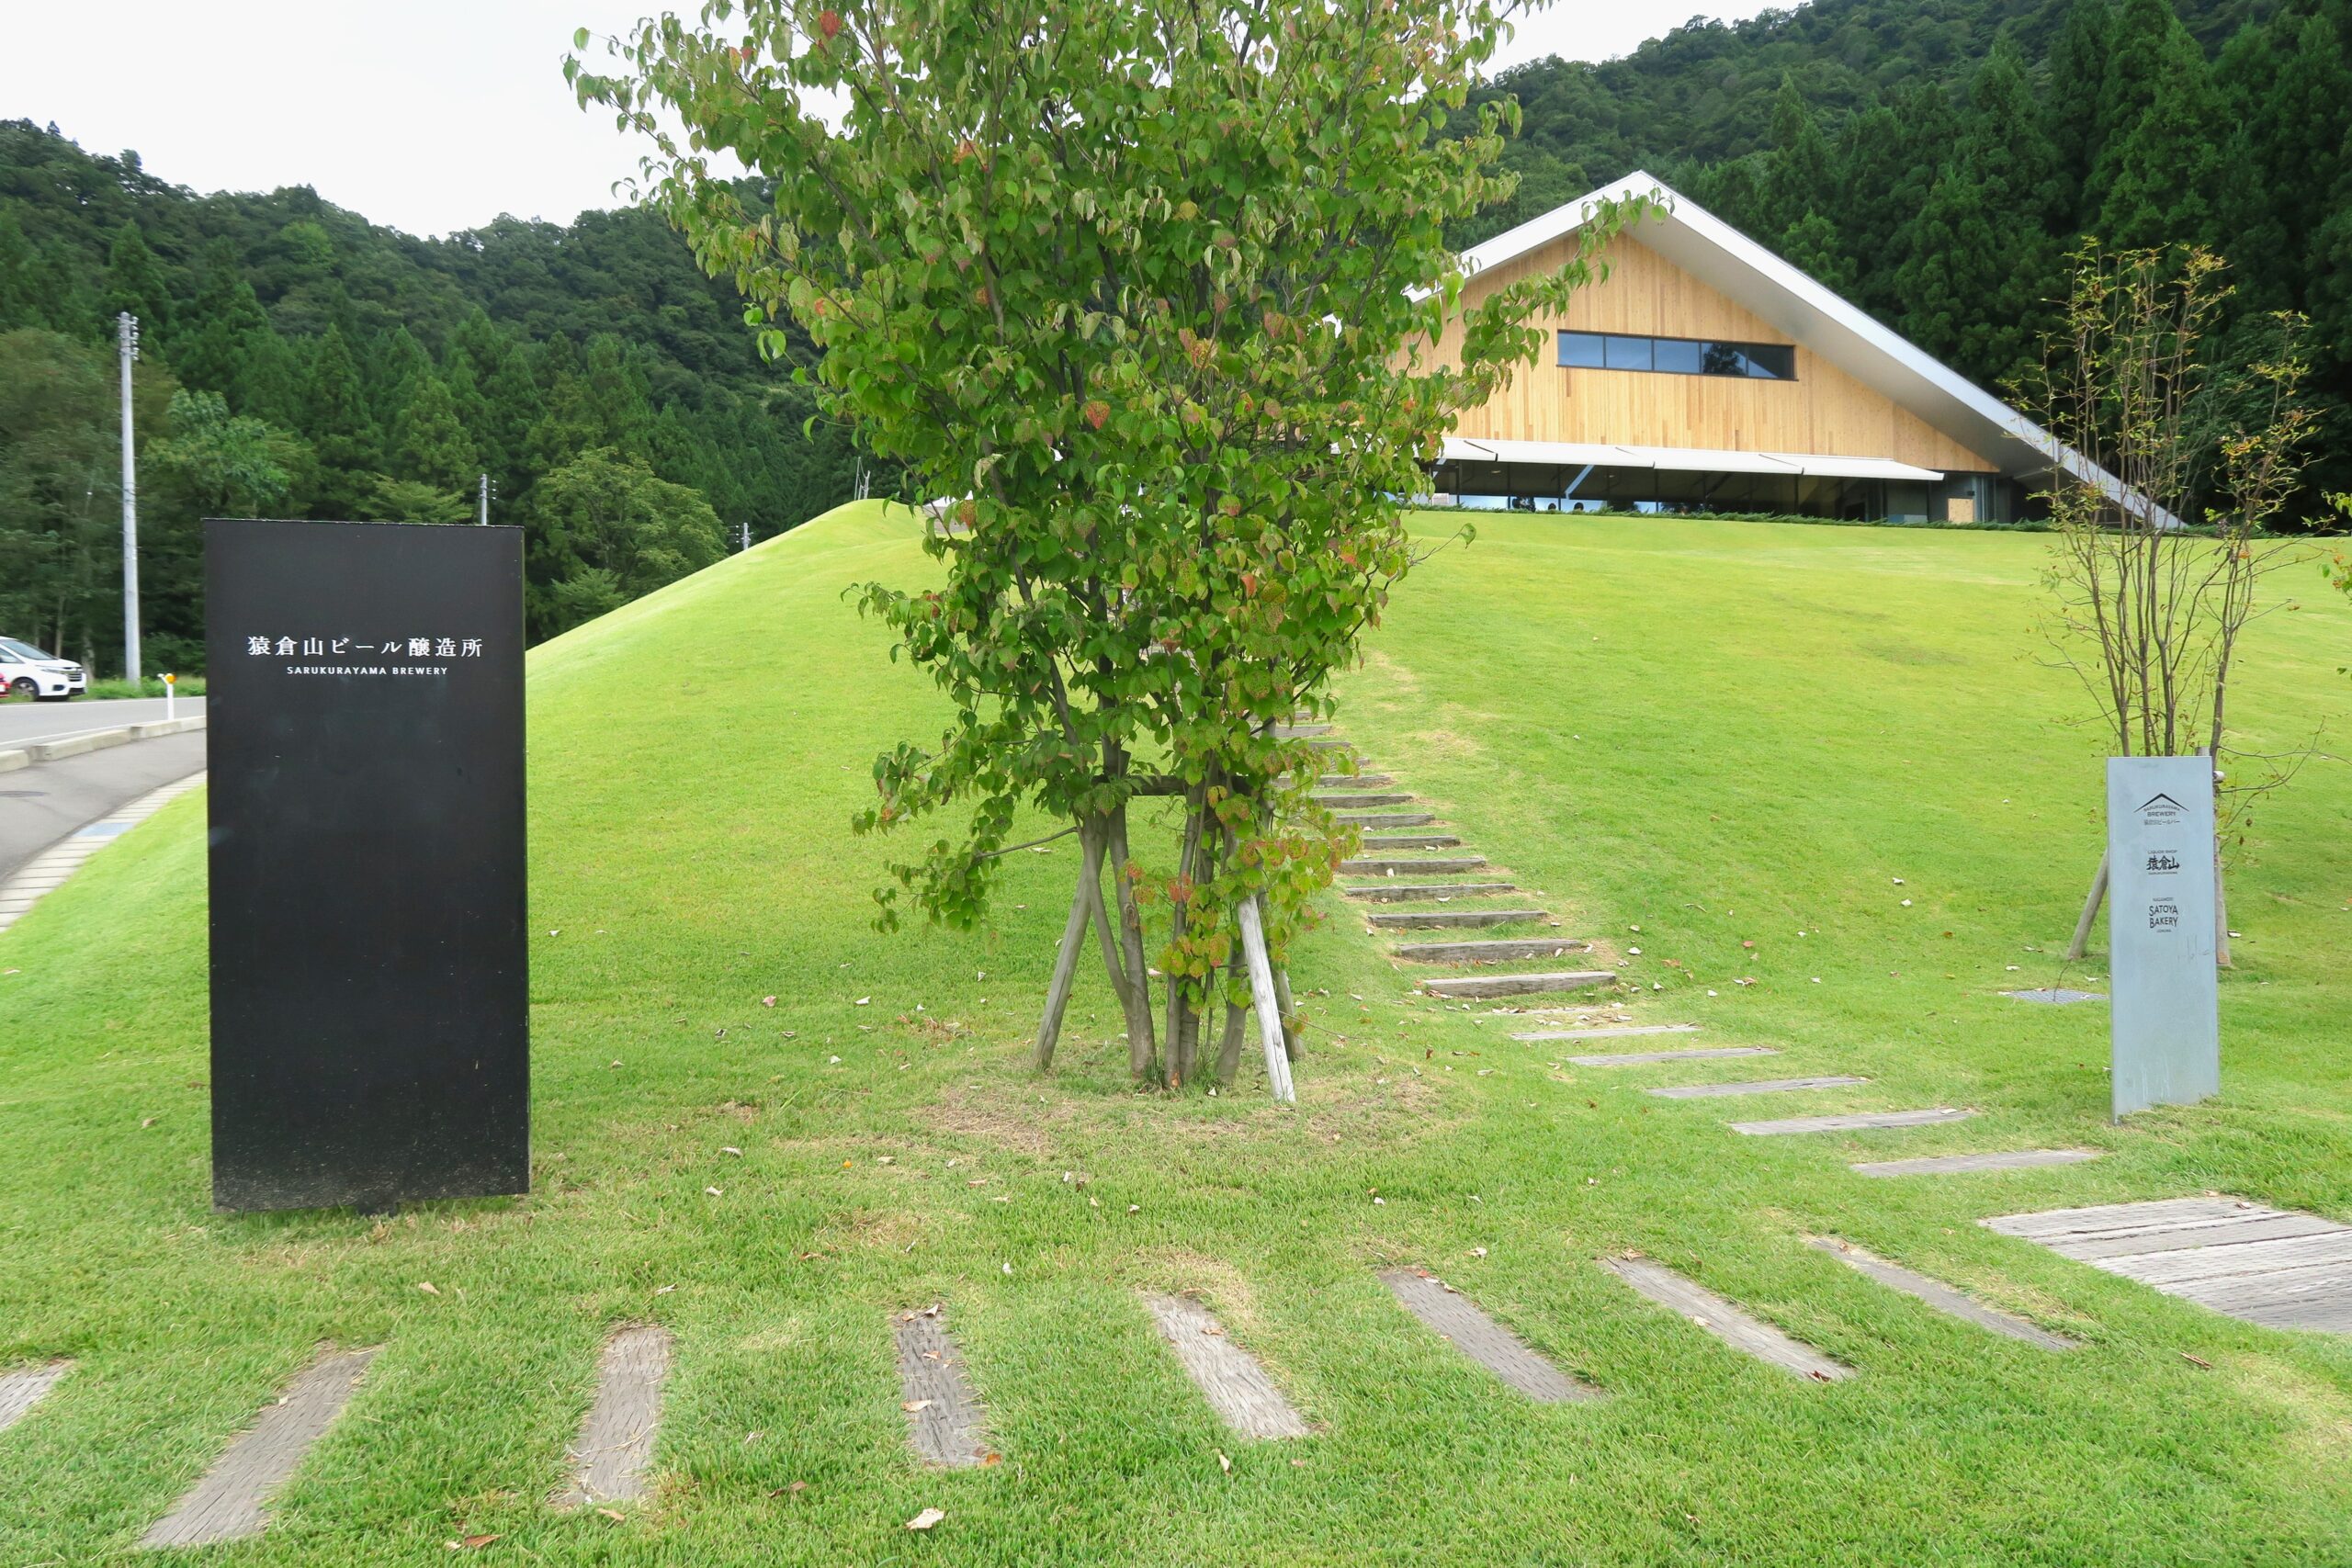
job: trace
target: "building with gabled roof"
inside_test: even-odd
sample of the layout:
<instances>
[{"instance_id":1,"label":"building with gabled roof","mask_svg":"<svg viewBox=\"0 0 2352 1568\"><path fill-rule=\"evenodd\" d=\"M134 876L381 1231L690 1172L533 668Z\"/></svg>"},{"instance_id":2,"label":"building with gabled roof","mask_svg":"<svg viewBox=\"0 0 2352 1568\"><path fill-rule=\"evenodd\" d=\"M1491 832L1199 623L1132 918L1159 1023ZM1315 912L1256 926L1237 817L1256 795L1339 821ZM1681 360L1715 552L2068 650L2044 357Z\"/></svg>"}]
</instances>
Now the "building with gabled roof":
<instances>
[{"instance_id":1,"label":"building with gabled roof","mask_svg":"<svg viewBox=\"0 0 2352 1568\"><path fill-rule=\"evenodd\" d=\"M1550 330L1544 351L1478 408L1462 413L1434 476L1435 491L1463 506L1544 510L1738 511L1872 519L2004 523L2026 514L2059 468L2122 500L2118 481L2007 406L1805 274L1647 175L1638 172L1485 242L1464 254L1464 303L1498 286L1566 264L1577 254L1577 231L1602 200L1650 196L1656 208L1601 250L1607 276L1574 294L1564 316L1535 323ZM1438 347L1442 356L1460 339L1458 322Z\"/></svg>"}]
</instances>

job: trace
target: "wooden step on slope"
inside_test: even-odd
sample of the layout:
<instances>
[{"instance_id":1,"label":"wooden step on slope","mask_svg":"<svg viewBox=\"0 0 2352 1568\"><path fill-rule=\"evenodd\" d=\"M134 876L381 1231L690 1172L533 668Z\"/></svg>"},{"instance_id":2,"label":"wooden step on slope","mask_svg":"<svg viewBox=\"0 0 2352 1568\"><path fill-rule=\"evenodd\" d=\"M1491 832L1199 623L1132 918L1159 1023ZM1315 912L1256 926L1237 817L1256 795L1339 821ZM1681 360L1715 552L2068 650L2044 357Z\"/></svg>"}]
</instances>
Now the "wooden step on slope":
<instances>
[{"instance_id":1,"label":"wooden step on slope","mask_svg":"<svg viewBox=\"0 0 2352 1568\"><path fill-rule=\"evenodd\" d=\"M1421 989L1440 997L1468 999L1570 991L1615 983L1618 975L1606 971L1566 971L1435 978L1421 981Z\"/></svg>"},{"instance_id":2,"label":"wooden step on slope","mask_svg":"<svg viewBox=\"0 0 2352 1568\"><path fill-rule=\"evenodd\" d=\"M1489 863L1483 855L1407 859L1386 858L1361 858L1342 861L1337 871L1341 875L1383 877L1422 874L1451 874L1477 870Z\"/></svg>"},{"instance_id":3,"label":"wooden step on slope","mask_svg":"<svg viewBox=\"0 0 2352 1568\"><path fill-rule=\"evenodd\" d=\"M1324 790L1354 788L1366 789L1392 784L1394 781L1391 775L1382 773L1326 773L1317 775L1317 787Z\"/></svg>"},{"instance_id":4,"label":"wooden step on slope","mask_svg":"<svg viewBox=\"0 0 2352 1568\"><path fill-rule=\"evenodd\" d=\"M1582 1066L1613 1066L1739 1057L1779 1054L1771 1048L1742 1046L1571 1055L1566 1059L1571 1064ZM1513 1035L1514 1040L1532 1038L1525 1035Z\"/></svg>"},{"instance_id":5,"label":"wooden step on slope","mask_svg":"<svg viewBox=\"0 0 2352 1568\"><path fill-rule=\"evenodd\" d=\"M1391 812L1350 811L1335 813L1338 822L1367 829L1405 829L1430 825L1437 820L1436 814L1428 811Z\"/></svg>"},{"instance_id":6,"label":"wooden step on slope","mask_svg":"<svg viewBox=\"0 0 2352 1568\"><path fill-rule=\"evenodd\" d=\"M1380 902L1430 902L1443 903L1458 899L1498 897L1520 891L1509 881L1439 884L1396 881L1339 888L1344 897Z\"/></svg>"},{"instance_id":7,"label":"wooden step on slope","mask_svg":"<svg viewBox=\"0 0 2352 1568\"><path fill-rule=\"evenodd\" d=\"M1467 962L1498 962L1553 957L1589 951L1591 943L1583 940L1561 938L1487 939L1399 944L1391 951L1394 956L1410 962L1446 963Z\"/></svg>"},{"instance_id":8,"label":"wooden step on slope","mask_svg":"<svg viewBox=\"0 0 2352 1568\"><path fill-rule=\"evenodd\" d=\"M1675 1024L1573 1028L1539 1031L1511 1034L1513 1040L1527 1042L1598 1039L1648 1035L1698 1032L1699 1025L1679 1023Z\"/></svg>"},{"instance_id":9,"label":"wooden step on slope","mask_svg":"<svg viewBox=\"0 0 2352 1568\"><path fill-rule=\"evenodd\" d=\"M1540 909L1521 908L1509 909L1423 910L1368 913L1365 919L1374 929L1421 929L1474 928L1547 919L1549 912Z\"/></svg>"},{"instance_id":10,"label":"wooden step on slope","mask_svg":"<svg viewBox=\"0 0 2352 1568\"><path fill-rule=\"evenodd\" d=\"M1324 737L1310 739L1308 743L1312 749L1321 751L1352 751L1353 748L1348 741L1336 738Z\"/></svg>"},{"instance_id":11,"label":"wooden step on slope","mask_svg":"<svg viewBox=\"0 0 2352 1568\"><path fill-rule=\"evenodd\" d=\"M1752 1080L1691 1085L1652 1087L1644 1091L1651 1095L1669 1099L1697 1099L1811 1090L1857 1086L1869 1082L1862 1077L1834 1075L1770 1080Z\"/></svg>"},{"instance_id":12,"label":"wooden step on slope","mask_svg":"<svg viewBox=\"0 0 2352 1568\"><path fill-rule=\"evenodd\" d=\"M1327 735L1333 728L1332 724L1320 722L1304 722L1298 723L1277 724L1272 732L1276 739L1291 739Z\"/></svg>"},{"instance_id":13,"label":"wooden step on slope","mask_svg":"<svg viewBox=\"0 0 2352 1568\"><path fill-rule=\"evenodd\" d=\"M1310 798L1328 808L1337 811L1364 809L1411 804L1415 797L1408 792L1374 792L1319 791L1312 793Z\"/></svg>"},{"instance_id":14,"label":"wooden step on slope","mask_svg":"<svg viewBox=\"0 0 2352 1568\"><path fill-rule=\"evenodd\" d=\"M1453 849L1461 847L1463 841L1458 835L1447 833L1376 833L1364 835L1361 843L1363 850L1383 852L1415 849Z\"/></svg>"}]
</instances>

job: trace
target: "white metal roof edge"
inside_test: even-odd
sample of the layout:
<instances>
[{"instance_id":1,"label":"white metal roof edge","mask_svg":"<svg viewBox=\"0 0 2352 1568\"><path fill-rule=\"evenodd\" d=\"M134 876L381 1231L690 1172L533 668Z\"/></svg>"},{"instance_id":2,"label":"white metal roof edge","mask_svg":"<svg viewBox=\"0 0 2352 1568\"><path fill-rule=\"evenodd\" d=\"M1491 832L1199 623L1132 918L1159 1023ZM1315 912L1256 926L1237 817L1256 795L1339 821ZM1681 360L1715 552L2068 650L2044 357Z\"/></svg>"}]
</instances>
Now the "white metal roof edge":
<instances>
[{"instance_id":1,"label":"white metal roof edge","mask_svg":"<svg viewBox=\"0 0 2352 1568\"><path fill-rule=\"evenodd\" d=\"M1815 341L1804 345L1876 386L1887 378L1868 368L1893 369L1939 393L2041 460L2041 468L2059 467L2129 508L2136 503L2154 513L2161 526L2178 526L2178 520L2130 491L2118 479L2058 440L2018 412L1944 365L1858 307L1644 171L1637 171L1472 247L1460 257L1465 279L1542 247L1579 229L1604 201L1622 201L1636 196L1655 197L1661 208L1652 220L1686 232L1824 319L1882 359L1882 367L1860 367Z\"/></svg>"},{"instance_id":2,"label":"white metal roof edge","mask_svg":"<svg viewBox=\"0 0 2352 1568\"><path fill-rule=\"evenodd\" d=\"M1944 472L1884 458L1831 455L1529 441L1480 437L1447 436L1443 444L1443 459L1457 462L1520 462L1566 466L1586 464L1694 472L1756 472L1809 476L1938 481Z\"/></svg>"}]
</instances>

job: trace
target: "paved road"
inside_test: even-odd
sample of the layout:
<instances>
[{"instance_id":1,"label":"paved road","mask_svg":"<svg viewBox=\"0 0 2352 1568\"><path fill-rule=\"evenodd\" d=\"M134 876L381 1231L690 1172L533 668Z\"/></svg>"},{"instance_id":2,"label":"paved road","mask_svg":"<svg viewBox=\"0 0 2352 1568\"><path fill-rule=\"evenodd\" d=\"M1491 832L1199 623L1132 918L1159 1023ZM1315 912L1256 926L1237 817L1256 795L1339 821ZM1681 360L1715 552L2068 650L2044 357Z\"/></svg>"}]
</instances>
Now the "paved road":
<instances>
[{"instance_id":1,"label":"paved road","mask_svg":"<svg viewBox=\"0 0 2352 1568\"><path fill-rule=\"evenodd\" d=\"M207 735L199 730L139 741L0 773L0 880L53 842L85 824L104 818L151 791L205 768Z\"/></svg>"},{"instance_id":2,"label":"paved road","mask_svg":"<svg viewBox=\"0 0 2352 1568\"><path fill-rule=\"evenodd\" d=\"M35 703L14 699L0 705L0 750L20 747L37 740L51 740L90 731L161 719L165 716L163 698ZM203 698L180 698L175 704L175 716L198 716L205 710Z\"/></svg>"}]
</instances>

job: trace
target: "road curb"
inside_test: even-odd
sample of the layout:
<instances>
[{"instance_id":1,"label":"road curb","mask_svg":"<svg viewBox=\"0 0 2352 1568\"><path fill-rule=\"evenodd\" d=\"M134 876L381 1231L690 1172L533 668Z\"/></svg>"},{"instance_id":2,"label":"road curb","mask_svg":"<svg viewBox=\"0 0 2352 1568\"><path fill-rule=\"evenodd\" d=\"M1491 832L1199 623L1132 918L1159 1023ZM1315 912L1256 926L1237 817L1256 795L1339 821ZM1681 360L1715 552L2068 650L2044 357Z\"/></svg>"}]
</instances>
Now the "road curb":
<instances>
[{"instance_id":1,"label":"road curb","mask_svg":"<svg viewBox=\"0 0 2352 1568\"><path fill-rule=\"evenodd\" d=\"M17 748L0 750L0 773L143 739L182 733L205 728L207 718L199 715L181 718L148 721Z\"/></svg>"},{"instance_id":2,"label":"road curb","mask_svg":"<svg viewBox=\"0 0 2352 1568\"><path fill-rule=\"evenodd\" d=\"M4 933L47 893L68 880L84 863L176 797L207 783L208 772L200 770L138 797L106 817L85 824L59 840L0 882L0 935ZM183 728L192 727L189 720L171 721Z\"/></svg>"}]
</instances>

